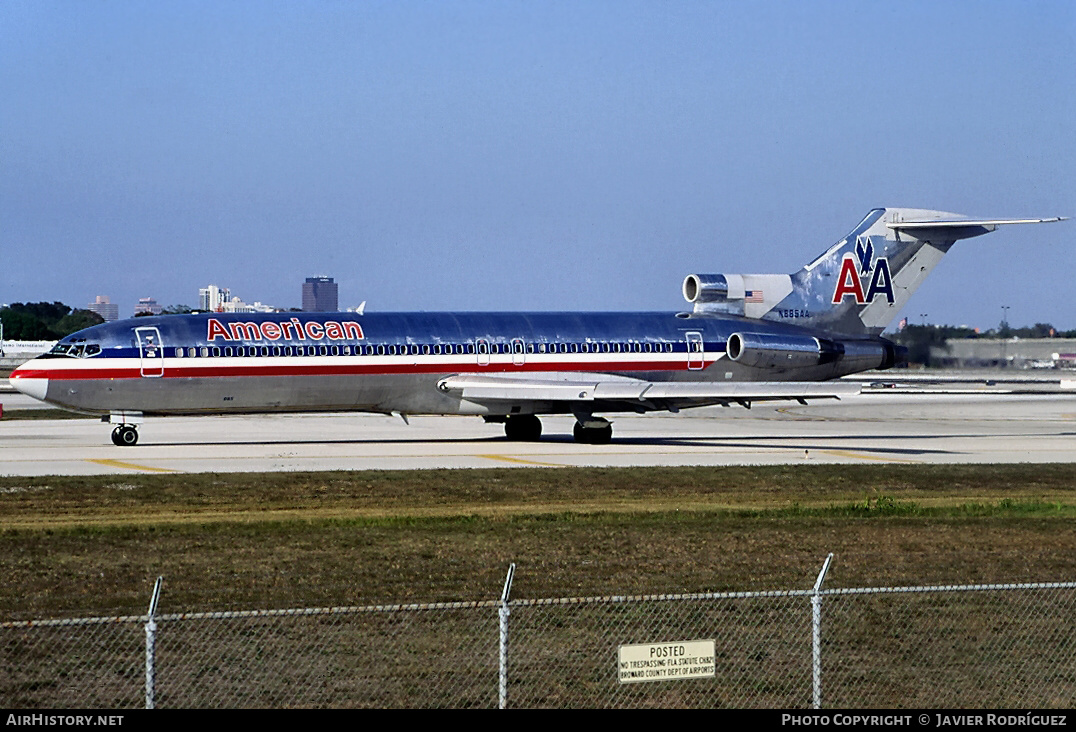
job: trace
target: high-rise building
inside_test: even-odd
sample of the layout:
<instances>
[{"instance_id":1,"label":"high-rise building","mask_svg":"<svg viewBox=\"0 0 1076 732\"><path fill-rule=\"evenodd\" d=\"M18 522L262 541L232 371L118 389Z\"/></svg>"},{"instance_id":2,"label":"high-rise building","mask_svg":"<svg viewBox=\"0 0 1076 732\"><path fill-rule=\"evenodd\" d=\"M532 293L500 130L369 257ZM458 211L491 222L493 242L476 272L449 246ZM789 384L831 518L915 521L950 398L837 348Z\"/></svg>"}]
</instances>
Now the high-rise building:
<instances>
[{"instance_id":1,"label":"high-rise building","mask_svg":"<svg viewBox=\"0 0 1076 732\"><path fill-rule=\"evenodd\" d=\"M325 276L307 277L302 287L302 311L307 312L336 312L338 308L338 290L333 278Z\"/></svg>"},{"instance_id":2,"label":"high-rise building","mask_svg":"<svg viewBox=\"0 0 1076 732\"><path fill-rule=\"evenodd\" d=\"M163 310L163 306L159 305L155 299L151 297L140 298L134 309L134 315L160 315Z\"/></svg>"},{"instance_id":3,"label":"high-rise building","mask_svg":"<svg viewBox=\"0 0 1076 732\"><path fill-rule=\"evenodd\" d=\"M206 288L199 289L199 310L207 312L222 312L225 303L230 300L230 290L227 288L221 288L215 285L210 285Z\"/></svg>"},{"instance_id":4,"label":"high-rise building","mask_svg":"<svg viewBox=\"0 0 1076 732\"><path fill-rule=\"evenodd\" d=\"M118 304L111 304L109 296L97 295L94 303L87 304L86 309L99 315L106 321L113 321L118 320L119 316Z\"/></svg>"}]
</instances>

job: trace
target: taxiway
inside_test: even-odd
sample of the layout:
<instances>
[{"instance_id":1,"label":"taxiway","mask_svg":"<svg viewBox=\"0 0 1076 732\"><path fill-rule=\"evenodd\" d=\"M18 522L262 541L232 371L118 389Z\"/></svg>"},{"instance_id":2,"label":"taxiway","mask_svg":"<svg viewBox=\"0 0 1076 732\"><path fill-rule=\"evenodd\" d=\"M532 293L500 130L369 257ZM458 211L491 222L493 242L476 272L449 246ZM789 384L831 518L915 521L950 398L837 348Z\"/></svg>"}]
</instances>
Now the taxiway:
<instances>
[{"instance_id":1,"label":"taxiway","mask_svg":"<svg viewBox=\"0 0 1076 732\"><path fill-rule=\"evenodd\" d=\"M109 439L110 427L95 420L0 420L0 474L21 476L177 472L215 472L470 468L518 466L642 466L828 463L991 463L1076 461L1076 393L1043 394L978 393L867 393L830 404L695 409L676 415L614 415L614 443L607 445L581 445L571 440L572 417L543 417L545 434L540 442L509 442L500 427L473 417L411 417L409 426L397 417L349 413L147 419L136 447L115 447ZM5 409L17 407L12 398L5 394Z\"/></svg>"}]
</instances>

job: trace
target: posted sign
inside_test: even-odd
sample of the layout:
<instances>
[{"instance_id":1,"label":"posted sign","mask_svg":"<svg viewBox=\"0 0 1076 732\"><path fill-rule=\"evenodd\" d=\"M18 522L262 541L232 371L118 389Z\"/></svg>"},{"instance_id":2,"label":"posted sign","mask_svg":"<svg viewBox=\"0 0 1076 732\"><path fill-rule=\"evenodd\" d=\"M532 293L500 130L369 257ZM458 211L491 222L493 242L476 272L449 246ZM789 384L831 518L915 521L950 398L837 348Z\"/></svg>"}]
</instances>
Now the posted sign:
<instances>
[{"instance_id":1,"label":"posted sign","mask_svg":"<svg viewBox=\"0 0 1076 732\"><path fill-rule=\"evenodd\" d=\"M619 683L631 683L715 677L715 644L713 640L681 641L654 644L620 645L618 655L618 671Z\"/></svg>"}]
</instances>

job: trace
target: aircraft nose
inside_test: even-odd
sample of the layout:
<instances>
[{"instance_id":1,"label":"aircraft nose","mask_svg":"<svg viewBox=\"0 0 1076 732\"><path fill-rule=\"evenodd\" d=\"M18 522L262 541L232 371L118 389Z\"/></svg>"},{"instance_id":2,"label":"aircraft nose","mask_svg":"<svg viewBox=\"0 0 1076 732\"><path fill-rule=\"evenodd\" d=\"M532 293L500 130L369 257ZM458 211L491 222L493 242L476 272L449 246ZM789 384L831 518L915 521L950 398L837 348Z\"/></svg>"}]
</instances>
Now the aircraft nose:
<instances>
[{"instance_id":1,"label":"aircraft nose","mask_svg":"<svg viewBox=\"0 0 1076 732\"><path fill-rule=\"evenodd\" d=\"M28 373L17 368L12 373L9 379L10 385L20 392L36 399L44 401L46 397L48 385L48 379Z\"/></svg>"}]
</instances>

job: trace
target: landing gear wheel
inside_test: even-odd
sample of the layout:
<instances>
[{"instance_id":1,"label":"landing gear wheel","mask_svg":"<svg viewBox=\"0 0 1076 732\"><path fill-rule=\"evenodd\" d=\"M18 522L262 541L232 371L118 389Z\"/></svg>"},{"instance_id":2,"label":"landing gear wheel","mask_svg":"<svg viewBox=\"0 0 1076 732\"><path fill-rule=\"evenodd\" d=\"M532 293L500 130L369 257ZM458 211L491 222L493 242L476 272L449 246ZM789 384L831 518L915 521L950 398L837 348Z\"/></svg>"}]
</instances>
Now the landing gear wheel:
<instances>
[{"instance_id":1,"label":"landing gear wheel","mask_svg":"<svg viewBox=\"0 0 1076 732\"><path fill-rule=\"evenodd\" d=\"M602 427L593 428L584 426L578 422L576 422L573 429L573 434L575 441L584 444L607 444L611 442L612 434L612 424L607 424Z\"/></svg>"},{"instance_id":2,"label":"landing gear wheel","mask_svg":"<svg viewBox=\"0 0 1076 732\"><path fill-rule=\"evenodd\" d=\"M539 440L542 432L542 426L539 418L534 415L517 415L513 416L509 416L505 422L505 433L509 440L516 441L535 441Z\"/></svg>"},{"instance_id":3,"label":"landing gear wheel","mask_svg":"<svg viewBox=\"0 0 1076 732\"><path fill-rule=\"evenodd\" d=\"M138 440L138 434L137 430L134 426L124 424L116 427L113 431L111 437L114 444L118 446L132 446L136 444Z\"/></svg>"}]
</instances>

